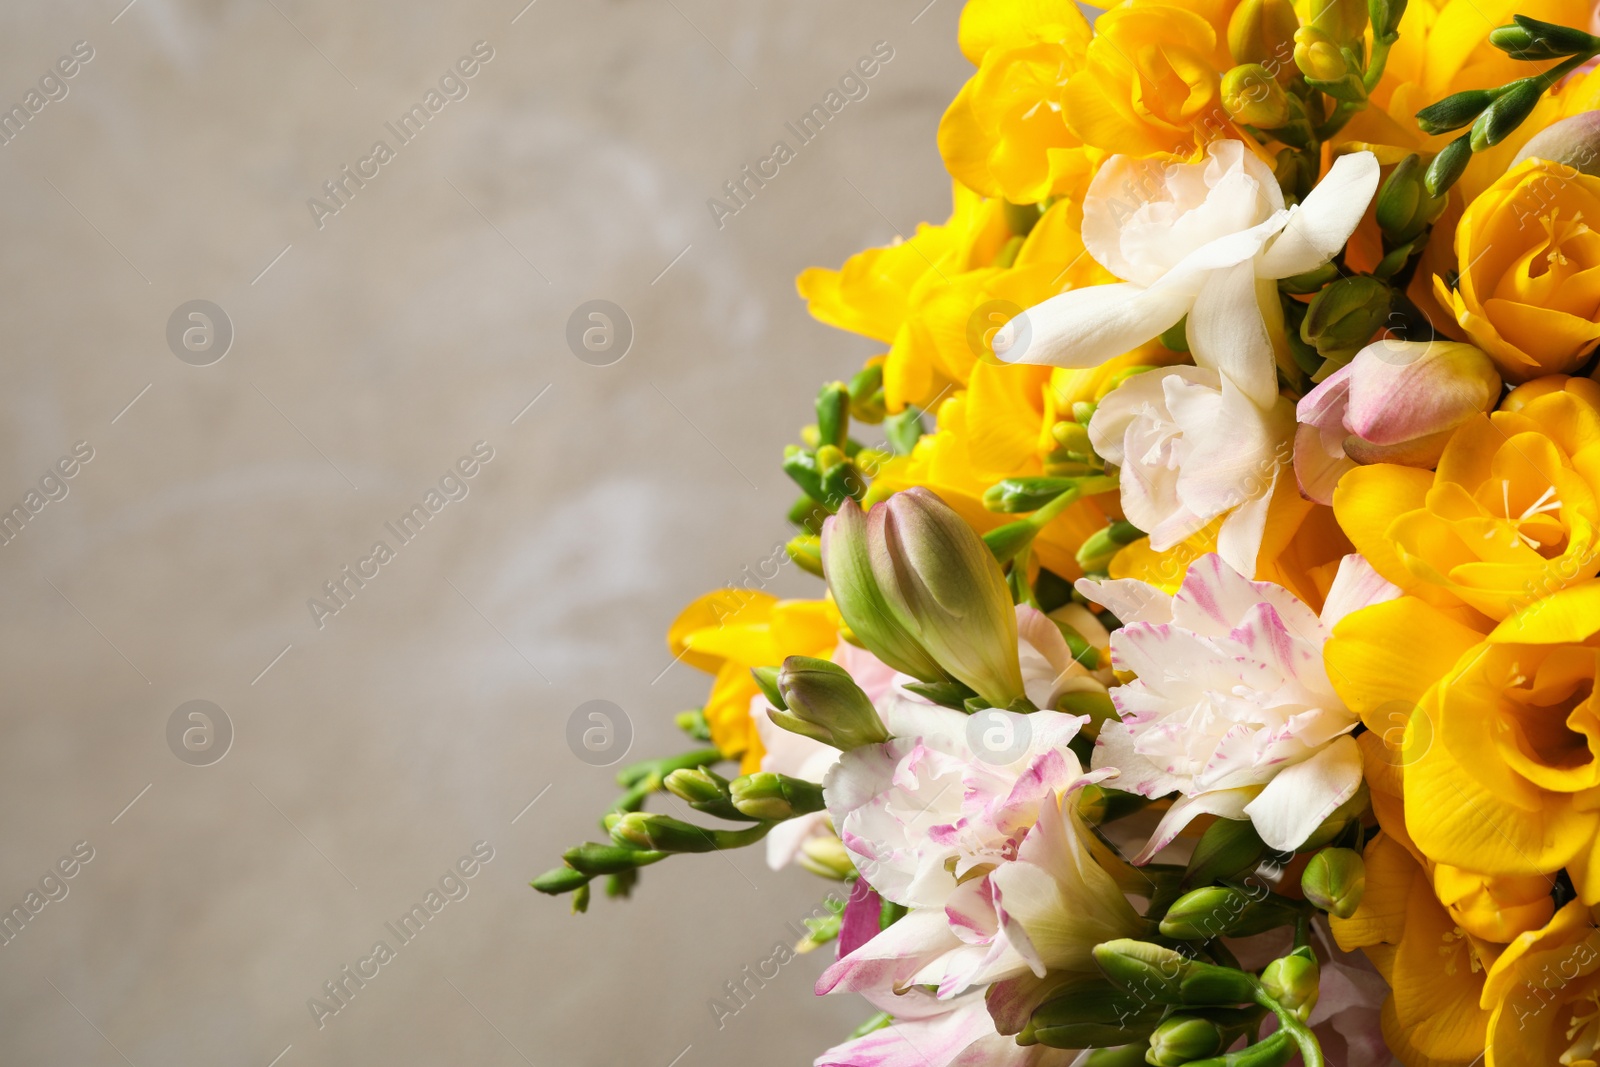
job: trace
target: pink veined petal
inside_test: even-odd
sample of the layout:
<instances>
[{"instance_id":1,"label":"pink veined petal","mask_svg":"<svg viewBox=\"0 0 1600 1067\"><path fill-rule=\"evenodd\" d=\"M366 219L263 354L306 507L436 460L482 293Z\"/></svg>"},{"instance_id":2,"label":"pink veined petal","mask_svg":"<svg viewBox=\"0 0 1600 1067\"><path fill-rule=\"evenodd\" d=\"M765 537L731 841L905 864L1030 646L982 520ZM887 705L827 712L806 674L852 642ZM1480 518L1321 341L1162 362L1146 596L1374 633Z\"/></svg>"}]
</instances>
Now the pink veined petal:
<instances>
[{"instance_id":1,"label":"pink veined petal","mask_svg":"<svg viewBox=\"0 0 1600 1067\"><path fill-rule=\"evenodd\" d=\"M1278 279L1309 271L1330 260L1346 243L1363 216L1378 186L1380 170L1376 155L1363 151L1342 156L1335 160L1328 173L1302 202L1291 209L1282 232L1257 261L1256 270L1260 277Z\"/></svg>"},{"instance_id":2,"label":"pink veined petal","mask_svg":"<svg viewBox=\"0 0 1600 1067\"><path fill-rule=\"evenodd\" d=\"M1341 620L1353 612L1362 608L1394 599L1401 595L1401 589L1378 574L1366 558L1356 553L1343 556L1324 603L1321 618L1322 625L1330 634Z\"/></svg>"},{"instance_id":3,"label":"pink veined petal","mask_svg":"<svg viewBox=\"0 0 1600 1067\"><path fill-rule=\"evenodd\" d=\"M1280 771L1266 787L1244 810L1264 842L1276 849L1289 850L1300 846L1321 823L1356 792L1362 780L1362 762L1359 748L1353 738L1343 735L1309 759Z\"/></svg>"},{"instance_id":4,"label":"pink veined petal","mask_svg":"<svg viewBox=\"0 0 1600 1067\"><path fill-rule=\"evenodd\" d=\"M830 1049L815 1060L815 1067L950 1067L963 1052L977 1041L996 1032L980 994L962 1002L951 1010L908 1020L899 1015L901 1007L898 1003L889 1004L884 1009L896 1014L901 1021Z\"/></svg>"},{"instance_id":5,"label":"pink veined petal","mask_svg":"<svg viewBox=\"0 0 1600 1067\"><path fill-rule=\"evenodd\" d=\"M946 952L960 947L960 941L950 932L944 911L940 909L914 909L872 939L826 969L817 981L816 994L821 995L836 991L857 992L869 989L900 987L930 962Z\"/></svg>"},{"instance_id":6,"label":"pink veined petal","mask_svg":"<svg viewBox=\"0 0 1600 1067\"><path fill-rule=\"evenodd\" d=\"M1160 850L1164 848L1194 819L1204 814L1212 814L1224 818L1239 819L1243 817L1245 807L1259 790L1255 788L1239 788L1206 793L1176 800L1156 828L1147 844L1131 861L1136 865L1142 865L1150 861Z\"/></svg>"},{"instance_id":7,"label":"pink veined petal","mask_svg":"<svg viewBox=\"0 0 1600 1067\"><path fill-rule=\"evenodd\" d=\"M871 940L880 932L880 920L882 908L882 898L862 879L858 879L852 889L843 911L837 943L836 959L843 959Z\"/></svg>"},{"instance_id":8,"label":"pink veined petal","mask_svg":"<svg viewBox=\"0 0 1600 1067\"><path fill-rule=\"evenodd\" d=\"M1214 636L1227 634L1240 624L1258 604L1270 604L1283 622L1308 640L1319 632L1315 614L1284 588L1268 582L1256 582L1226 561L1220 554L1211 553L1198 558L1191 564L1178 593L1173 600L1173 619L1176 624L1193 632Z\"/></svg>"}]
</instances>

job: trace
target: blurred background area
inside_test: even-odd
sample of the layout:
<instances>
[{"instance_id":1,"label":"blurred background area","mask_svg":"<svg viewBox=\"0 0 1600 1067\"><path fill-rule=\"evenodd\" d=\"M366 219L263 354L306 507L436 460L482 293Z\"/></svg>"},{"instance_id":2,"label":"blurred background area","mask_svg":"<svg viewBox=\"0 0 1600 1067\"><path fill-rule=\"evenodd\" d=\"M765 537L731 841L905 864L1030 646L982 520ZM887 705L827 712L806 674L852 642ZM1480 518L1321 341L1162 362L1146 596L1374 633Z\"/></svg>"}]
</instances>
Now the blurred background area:
<instances>
[{"instance_id":1,"label":"blurred background area","mask_svg":"<svg viewBox=\"0 0 1600 1067\"><path fill-rule=\"evenodd\" d=\"M795 959L728 1018L710 1007L808 916L831 886L799 871L768 872L761 850L678 859L646 870L633 902L596 901L586 917L526 886L569 845L591 837L618 787L568 746L568 719L587 700L612 701L632 725L630 760L690 748L671 718L704 700L710 679L668 655L665 627L692 597L761 569L791 532L783 518L795 492L778 468L822 381L850 375L875 346L810 321L792 278L947 215L950 192L933 141L939 116L969 71L955 47L958 1L458 0L448 3L285 0L33 0L0 11L0 188L4 189L0 484L0 656L5 684L0 851L0 1063L77 1065L636 1064L642 1067L807 1063L872 1012L857 998L809 995L827 951ZM803 146L788 130L875 49L892 58ZM795 156L730 215L707 205L784 140ZM597 306L616 335L598 353L568 339ZM818 595L820 583L788 565L765 588L778 595ZM389 929L433 890L441 904L405 943ZM350 981L379 940L394 948L374 978ZM311 1008L333 981L348 994L335 1014Z\"/></svg>"}]
</instances>

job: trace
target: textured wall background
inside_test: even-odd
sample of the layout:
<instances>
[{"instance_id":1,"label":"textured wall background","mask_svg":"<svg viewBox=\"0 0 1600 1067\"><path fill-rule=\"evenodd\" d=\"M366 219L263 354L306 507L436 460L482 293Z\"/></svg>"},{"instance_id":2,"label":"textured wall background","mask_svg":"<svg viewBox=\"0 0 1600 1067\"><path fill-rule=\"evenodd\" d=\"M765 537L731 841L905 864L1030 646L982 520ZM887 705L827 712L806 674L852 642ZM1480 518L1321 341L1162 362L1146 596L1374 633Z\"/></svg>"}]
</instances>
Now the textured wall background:
<instances>
[{"instance_id":1,"label":"textured wall background","mask_svg":"<svg viewBox=\"0 0 1600 1067\"><path fill-rule=\"evenodd\" d=\"M536 0L383 3L373 0L99 0L8 4L0 15L0 104L38 107L0 152L3 200L0 509L38 507L0 551L5 731L0 751L0 908L39 908L0 951L0 1061L10 1064L674 1064L805 1063L870 1012L862 1002L808 997L822 954L796 962L719 1031L706 1004L743 966L763 960L827 888L801 872L768 873L758 853L691 858L647 870L639 900L575 918L525 884L584 836L616 788L567 749L566 718L586 699L614 700L633 718L635 757L675 750L671 713L702 701L708 680L664 652L663 629L682 603L772 556L792 494L777 466L821 381L853 370L872 347L810 322L792 291L793 274L945 215L949 198L933 143L938 115L967 72L954 44L957 1ZM879 40L895 54L856 100L720 230L705 202L771 146ZM319 1030L306 1005L481 840L494 850L469 887ZM637 336L620 363L587 366L564 340L573 309L598 297L624 307ZM225 757L202 767L178 759L166 733L175 708L197 698L221 707L234 733ZM409 545L384 530L480 441L494 456ZM494 54L408 145L385 131L481 40ZM233 326L231 347L178 359L166 336L175 309L211 300ZM306 602L382 538L397 554L319 629ZM306 202L383 138L395 154L319 228ZM94 855L68 880L40 880L81 841ZM94 56L26 97L81 40ZM82 441L94 455L67 479L43 478ZM775 592L814 592L811 580L787 567Z\"/></svg>"}]
</instances>

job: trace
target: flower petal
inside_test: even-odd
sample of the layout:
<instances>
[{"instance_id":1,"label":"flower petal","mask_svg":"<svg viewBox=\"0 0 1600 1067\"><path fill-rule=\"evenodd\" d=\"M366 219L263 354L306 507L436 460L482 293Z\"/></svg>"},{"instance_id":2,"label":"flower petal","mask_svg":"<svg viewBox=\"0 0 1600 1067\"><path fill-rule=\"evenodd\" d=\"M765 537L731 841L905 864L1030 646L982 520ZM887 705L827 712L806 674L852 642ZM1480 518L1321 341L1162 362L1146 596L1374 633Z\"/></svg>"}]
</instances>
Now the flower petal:
<instances>
[{"instance_id":1,"label":"flower petal","mask_svg":"<svg viewBox=\"0 0 1600 1067\"><path fill-rule=\"evenodd\" d=\"M1264 842L1276 849L1291 850L1302 844L1333 811L1355 794L1361 783L1362 763L1359 748L1351 737L1339 738L1307 760L1280 771L1261 793L1244 808Z\"/></svg>"},{"instance_id":2,"label":"flower petal","mask_svg":"<svg viewBox=\"0 0 1600 1067\"><path fill-rule=\"evenodd\" d=\"M1163 284L1147 289L1128 282L1071 289L1020 313L997 332L992 340L994 354L1004 362L1052 365L1067 368L1090 368L1127 352L1175 325L1189 310L1194 298L1193 288Z\"/></svg>"},{"instance_id":3,"label":"flower petal","mask_svg":"<svg viewBox=\"0 0 1600 1067\"><path fill-rule=\"evenodd\" d=\"M1368 150L1339 157L1303 202L1290 209L1289 218L1281 234L1256 262L1258 276L1268 278L1284 278L1311 270L1330 260L1345 244L1358 225L1378 187L1380 168L1376 156Z\"/></svg>"}]
</instances>

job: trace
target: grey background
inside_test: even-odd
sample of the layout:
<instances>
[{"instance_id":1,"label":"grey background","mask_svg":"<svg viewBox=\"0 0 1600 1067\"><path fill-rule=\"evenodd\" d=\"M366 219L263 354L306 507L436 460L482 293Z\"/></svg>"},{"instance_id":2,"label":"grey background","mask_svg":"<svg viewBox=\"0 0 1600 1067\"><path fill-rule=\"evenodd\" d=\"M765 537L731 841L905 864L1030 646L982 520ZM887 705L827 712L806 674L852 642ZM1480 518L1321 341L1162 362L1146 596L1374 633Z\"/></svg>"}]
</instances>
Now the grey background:
<instances>
[{"instance_id":1,"label":"grey background","mask_svg":"<svg viewBox=\"0 0 1600 1067\"><path fill-rule=\"evenodd\" d=\"M745 965L764 960L829 887L802 872L768 873L758 850L652 867L632 904L601 901L583 918L525 886L568 845L588 837L616 787L566 749L566 716L586 699L612 699L632 716L635 757L687 748L670 716L703 700L709 678L668 658L664 627L687 600L772 556L792 494L777 466L820 381L849 373L878 348L811 322L793 292L793 275L947 214L949 191L933 143L938 116L969 70L955 48L956 1L566 0L381 3L376 0L97 0L93 3L8 3L0 14L0 101L9 107L81 39L96 55L0 154L3 195L0 510L8 509L81 440L95 456L0 554L5 731L0 749L0 910L10 910L80 840L95 856L0 954L0 1061L9 1064L644 1064L806 1063L871 1011L859 1000L810 996L823 952L794 962L719 1032L707 1004ZM720 231L705 204L881 39L896 51L869 88ZM495 452L469 489L319 630L305 603L376 540L479 440ZM305 204L481 39L495 58L320 231ZM495 858L320 1031L306 1004L481 839ZM638 334L625 360L596 369L566 350L567 315L595 297L624 306ZM222 306L237 334L225 359L195 368L167 349L168 315L193 298ZM188 766L167 748L168 716L195 698L222 706L235 730L231 751L211 766ZM818 585L789 567L772 590L813 596Z\"/></svg>"}]
</instances>

